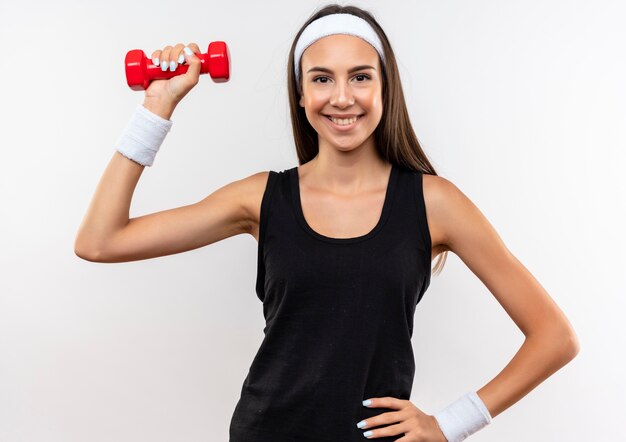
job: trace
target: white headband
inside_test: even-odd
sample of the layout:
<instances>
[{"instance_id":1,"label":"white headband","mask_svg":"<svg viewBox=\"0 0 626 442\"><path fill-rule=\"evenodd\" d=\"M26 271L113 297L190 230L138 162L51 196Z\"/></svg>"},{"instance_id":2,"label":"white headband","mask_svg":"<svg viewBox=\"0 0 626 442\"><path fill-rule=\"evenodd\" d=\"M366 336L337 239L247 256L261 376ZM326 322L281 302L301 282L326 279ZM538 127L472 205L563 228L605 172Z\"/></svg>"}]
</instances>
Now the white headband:
<instances>
[{"instance_id":1,"label":"white headband","mask_svg":"<svg viewBox=\"0 0 626 442\"><path fill-rule=\"evenodd\" d=\"M299 68L300 60L305 49L318 40L324 37L336 34L345 34L359 37L367 42L375 48L384 62L384 52L382 43L376 32L370 24L365 20L352 14L344 13L337 13L324 16L314 21L307 26L301 34L295 48L294 55L294 67L296 79L298 83L300 75Z\"/></svg>"}]
</instances>

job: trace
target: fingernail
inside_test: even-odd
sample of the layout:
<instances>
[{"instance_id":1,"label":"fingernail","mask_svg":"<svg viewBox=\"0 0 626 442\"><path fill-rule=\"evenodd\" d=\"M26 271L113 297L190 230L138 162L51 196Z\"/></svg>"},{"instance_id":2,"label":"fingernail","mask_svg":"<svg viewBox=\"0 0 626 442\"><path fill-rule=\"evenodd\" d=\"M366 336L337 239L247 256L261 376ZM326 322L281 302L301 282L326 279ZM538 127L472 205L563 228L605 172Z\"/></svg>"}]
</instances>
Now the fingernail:
<instances>
[{"instance_id":1,"label":"fingernail","mask_svg":"<svg viewBox=\"0 0 626 442\"><path fill-rule=\"evenodd\" d=\"M361 422L357 423L357 427L360 428L364 427L366 424L366 422L364 421L359 421Z\"/></svg>"},{"instance_id":2,"label":"fingernail","mask_svg":"<svg viewBox=\"0 0 626 442\"><path fill-rule=\"evenodd\" d=\"M373 433L372 431L367 431L363 433L364 437L368 437L374 434Z\"/></svg>"},{"instance_id":3,"label":"fingernail","mask_svg":"<svg viewBox=\"0 0 626 442\"><path fill-rule=\"evenodd\" d=\"M161 63L161 67L162 71L166 71L167 69L167 63L166 61L162 61Z\"/></svg>"},{"instance_id":4,"label":"fingernail","mask_svg":"<svg viewBox=\"0 0 626 442\"><path fill-rule=\"evenodd\" d=\"M173 61L173 59L170 63L170 71L174 72L177 66L176 62Z\"/></svg>"},{"instance_id":5,"label":"fingernail","mask_svg":"<svg viewBox=\"0 0 626 442\"><path fill-rule=\"evenodd\" d=\"M159 64L159 58L155 57L152 61L155 66L158 66Z\"/></svg>"},{"instance_id":6,"label":"fingernail","mask_svg":"<svg viewBox=\"0 0 626 442\"><path fill-rule=\"evenodd\" d=\"M178 59L178 63L180 64L184 62L185 60L185 58L183 54L180 54L179 58Z\"/></svg>"},{"instance_id":7,"label":"fingernail","mask_svg":"<svg viewBox=\"0 0 626 442\"><path fill-rule=\"evenodd\" d=\"M367 406L371 405L372 402L369 398L368 400L364 400L363 402L363 406Z\"/></svg>"},{"instance_id":8,"label":"fingernail","mask_svg":"<svg viewBox=\"0 0 626 442\"><path fill-rule=\"evenodd\" d=\"M186 47L184 47L184 51L188 56L192 56L193 54L193 53L190 48Z\"/></svg>"}]
</instances>

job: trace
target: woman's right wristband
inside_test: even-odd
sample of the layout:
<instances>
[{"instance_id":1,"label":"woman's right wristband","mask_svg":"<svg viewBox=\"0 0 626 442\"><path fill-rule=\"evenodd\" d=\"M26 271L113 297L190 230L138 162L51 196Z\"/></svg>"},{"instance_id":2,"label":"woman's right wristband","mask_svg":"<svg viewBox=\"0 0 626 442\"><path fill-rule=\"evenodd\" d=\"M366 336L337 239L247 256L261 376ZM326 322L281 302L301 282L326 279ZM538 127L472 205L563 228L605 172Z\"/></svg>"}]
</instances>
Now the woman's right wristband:
<instances>
[{"instance_id":1,"label":"woman's right wristband","mask_svg":"<svg viewBox=\"0 0 626 442\"><path fill-rule=\"evenodd\" d=\"M167 120L149 110L142 105L138 105L124 131L118 140L115 146L116 150L129 159L143 166L152 166L156 155L167 134L170 130L173 124L172 120Z\"/></svg>"}]
</instances>

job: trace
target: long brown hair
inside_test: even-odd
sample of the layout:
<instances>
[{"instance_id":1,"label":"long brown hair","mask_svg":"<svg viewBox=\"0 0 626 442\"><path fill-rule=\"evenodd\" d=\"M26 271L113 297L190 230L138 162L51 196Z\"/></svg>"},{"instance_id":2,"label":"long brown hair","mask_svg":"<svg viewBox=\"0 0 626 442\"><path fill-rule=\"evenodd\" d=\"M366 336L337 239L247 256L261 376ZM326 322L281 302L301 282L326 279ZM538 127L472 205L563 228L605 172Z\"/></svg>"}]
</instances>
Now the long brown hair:
<instances>
[{"instance_id":1,"label":"long brown hair","mask_svg":"<svg viewBox=\"0 0 626 442\"><path fill-rule=\"evenodd\" d=\"M299 104L301 84L297 83L293 67L295 46L304 29L313 21L326 15L338 13L348 13L366 20L373 28L380 38L384 49L385 61L381 60L382 72L382 93L383 109L381 121L374 132L376 149L382 158L393 164L426 174L438 175L423 151L410 122L395 56L386 34L370 12L355 6L344 6L336 4L330 4L316 11L302 26L294 38L289 54L287 70L289 102L293 133L299 164L303 164L313 159L318 153L318 134L308 121L305 111ZM433 273L440 273L447 257L447 251L444 251L437 260Z\"/></svg>"}]
</instances>

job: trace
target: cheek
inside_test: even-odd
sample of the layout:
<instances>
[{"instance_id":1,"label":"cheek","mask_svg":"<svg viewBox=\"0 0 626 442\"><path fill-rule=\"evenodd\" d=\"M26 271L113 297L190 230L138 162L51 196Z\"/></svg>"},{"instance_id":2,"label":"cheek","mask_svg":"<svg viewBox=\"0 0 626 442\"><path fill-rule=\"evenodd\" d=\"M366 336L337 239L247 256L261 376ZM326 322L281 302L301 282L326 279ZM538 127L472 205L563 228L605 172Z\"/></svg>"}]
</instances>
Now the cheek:
<instances>
[{"instance_id":1,"label":"cheek","mask_svg":"<svg viewBox=\"0 0 626 442\"><path fill-rule=\"evenodd\" d=\"M370 100L369 102L371 107L374 108L382 108L382 98L379 92L377 90L375 94L374 92L369 98Z\"/></svg>"},{"instance_id":2,"label":"cheek","mask_svg":"<svg viewBox=\"0 0 626 442\"><path fill-rule=\"evenodd\" d=\"M383 111L383 106L382 97L378 94L370 94L367 98L363 103L371 117L371 122L375 127L379 124L382 117Z\"/></svg>"},{"instance_id":3,"label":"cheek","mask_svg":"<svg viewBox=\"0 0 626 442\"><path fill-rule=\"evenodd\" d=\"M324 108L324 101L316 100L308 96L304 101L305 107L305 113L309 121L312 125L316 125L316 120L320 117L319 112Z\"/></svg>"},{"instance_id":4,"label":"cheek","mask_svg":"<svg viewBox=\"0 0 626 442\"><path fill-rule=\"evenodd\" d=\"M363 106L373 110L378 107L382 107L382 98L379 90L373 89L370 89L361 91L357 96L358 102Z\"/></svg>"},{"instance_id":5,"label":"cheek","mask_svg":"<svg viewBox=\"0 0 626 442\"><path fill-rule=\"evenodd\" d=\"M307 110L307 114L311 114L313 115L318 113L325 107L328 100L320 94L310 94L303 101Z\"/></svg>"},{"instance_id":6,"label":"cheek","mask_svg":"<svg viewBox=\"0 0 626 442\"><path fill-rule=\"evenodd\" d=\"M376 113L381 117L383 112L383 102L382 97L379 93L374 99L373 101L373 105L376 109Z\"/></svg>"}]
</instances>

